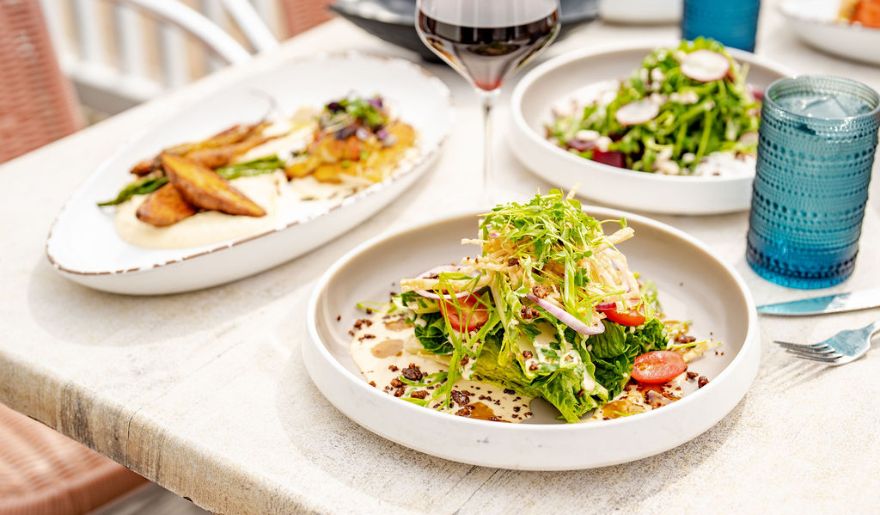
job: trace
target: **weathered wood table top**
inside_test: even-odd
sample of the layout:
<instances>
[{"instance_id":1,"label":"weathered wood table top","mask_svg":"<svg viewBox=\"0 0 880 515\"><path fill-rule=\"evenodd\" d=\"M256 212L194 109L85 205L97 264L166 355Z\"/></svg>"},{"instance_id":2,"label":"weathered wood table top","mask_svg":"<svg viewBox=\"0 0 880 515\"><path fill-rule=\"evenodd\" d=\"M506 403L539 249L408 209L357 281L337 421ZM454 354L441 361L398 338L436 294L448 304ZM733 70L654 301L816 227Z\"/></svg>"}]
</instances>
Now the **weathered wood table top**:
<instances>
[{"instance_id":1,"label":"weathered wood table top","mask_svg":"<svg viewBox=\"0 0 880 515\"><path fill-rule=\"evenodd\" d=\"M431 69L449 84L455 96L457 123L438 166L388 209L327 246L270 271L236 283L196 293L152 298L124 297L92 291L57 276L44 258L44 241L55 214L72 190L118 147L154 121L169 117L184 105L242 76L320 51L352 48L395 55L409 55L363 34L342 21L332 21L285 44L278 53L218 74L0 167L0 289L0 401L89 446L211 511L262 513L307 510L363 512L547 512L579 511L754 512L773 505L777 511L875 511L880 504L880 407L880 350L847 367L829 369L791 359L770 343L772 337L799 341L816 340L880 317L878 310L802 320L762 320L763 360L759 377L742 403L713 429L675 450L634 463L596 470L561 473L529 473L474 467L436 459L393 444L360 428L326 403L307 377L299 350L305 338L305 304L318 276L338 257L368 237L457 209L477 193L461 186L479 180L481 128L477 98L451 70L437 65ZM766 2L759 52L803 73L830 73L857 78L880 90L880 69L835 59L802 46ZM810 295L770 285L755 276L744 262L745 214L699 218L659 217L705 241L744 275L759 303ZM880 188L875 181L855 276L838 290L880 285ZM550 55L581 47L678 36L675 27L633 28L595 23L552 48ZM506 107L498 112L497 168L508 187L527 193L549 186L525 171L508 153L504 131Z\"/></svg>"}]
</instances>

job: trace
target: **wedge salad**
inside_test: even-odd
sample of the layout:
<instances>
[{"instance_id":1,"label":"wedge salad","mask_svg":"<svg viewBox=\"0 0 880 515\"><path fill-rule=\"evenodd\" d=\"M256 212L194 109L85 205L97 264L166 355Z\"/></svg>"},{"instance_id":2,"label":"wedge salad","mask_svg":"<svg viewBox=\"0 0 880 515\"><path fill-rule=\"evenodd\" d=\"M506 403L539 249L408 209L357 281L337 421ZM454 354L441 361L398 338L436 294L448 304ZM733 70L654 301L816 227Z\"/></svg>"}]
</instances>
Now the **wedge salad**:
<instances>
[{"instance_id":1,"label":"wedge salad","mask_svg":"<svg viewBox=\"0 0 880 515\"><path fill-rule=\"evenodd\" d=\"M658 48L645 57L640 66L627 79L594 85L555 107L553 121L547 127L547 137L558 146L581 157L620 168L667 175L738 176L754 174L761 101L761 95L747 85L748 67L737 62L719 42L699 38L693 41L682 41L676 48Z\"/></svg>"},{"instance_id":2,"label":"wedge salad","mask_svg":"<svg viewBox=\"0 0 880 515\"><path fill-rule=\"evenodd\" d=\"M555 189L526 203L506 203L481 216L476 238L462 240L480 251L456 264L443 264L399 281L401 291L384 304L360 304L367 316L356 321L350 332L352 357L369 384L407 402L459 416L505 422L523 422L532 416L532 400L541 398L550 403L564 422L616 418L655 409L681 398L687 390L704 386L709 380L688 368L688 363L718 345L718 341L691 337L689 323L665 318L654 286L629 268L626 257L617 247L635 235L624 220L598 221L584 212L579 202Z\"/></svg>"}]
</instances>

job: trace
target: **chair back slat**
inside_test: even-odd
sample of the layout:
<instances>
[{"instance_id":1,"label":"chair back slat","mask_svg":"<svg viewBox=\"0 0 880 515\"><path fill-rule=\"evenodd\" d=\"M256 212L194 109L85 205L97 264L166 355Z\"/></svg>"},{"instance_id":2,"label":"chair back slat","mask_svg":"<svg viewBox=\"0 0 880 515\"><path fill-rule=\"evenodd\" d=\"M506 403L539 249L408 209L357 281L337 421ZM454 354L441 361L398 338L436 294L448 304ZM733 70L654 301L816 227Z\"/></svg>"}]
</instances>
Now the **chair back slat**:
<instances>
[{"instance_id":1,"label":"chair back slat","mask_svg":"<svg viewBox=\"0 0 880 515\"><path fill-rule=\"evenodd\" d=\"M180 29L172 25L161 23L158 27L159 47L161 55L161 65L164 85L169 89L174 89L189 82L189 72L186 51L186 40Z\"/></svg>"},{"instance_id":2,"label":"chair back slat","mask_svg":"<svg viewBox=\"0 0 880 515\"><path fill-rule=\"evenodd\" d=\"M118 67L127 75L139 78L147 77L146 65L147 61L144 49L144 34L142 21L140 15L129 6L121 5L113 6L115 40L118 48Z\"/></svg>"},{"instance_id":3,"label":"chair back slat","mask_svg":"<svg viewBox=\"0 0 880 515\"><path fill-rule=\"evenodd\" d=\"M76 37L78 45L80 59L90 64L102 64L106 62L105 47L102 37L104 33L98 25L99 19L98 10L95 0L73 0L73 10L76 23Z\"/></svg>"}]
</instances>

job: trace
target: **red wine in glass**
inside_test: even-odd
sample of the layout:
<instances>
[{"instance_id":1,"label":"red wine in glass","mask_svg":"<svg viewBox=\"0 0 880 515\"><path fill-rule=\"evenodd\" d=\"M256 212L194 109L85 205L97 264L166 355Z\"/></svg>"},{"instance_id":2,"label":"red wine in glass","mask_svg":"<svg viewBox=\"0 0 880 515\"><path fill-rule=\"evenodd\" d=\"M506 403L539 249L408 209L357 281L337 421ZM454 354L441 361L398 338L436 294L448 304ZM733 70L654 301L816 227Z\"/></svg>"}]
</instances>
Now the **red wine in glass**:
<instances>
[{"instance_id":1,"label":"red wine in glass","mask_svg":"<svg viewBox=\"0 0 880 515\"><path fill-rule=\"evenodd\" d=\"M473 84L482 95L485 127L484 156L484 193L491 198L490 185L491 112L494 99L505 80L552 43L559 31L559 0L418 0L416 22L416 28L423 42L435 53Z\"/></svg>"},{"instance_id":2,"label":"red wine in glass","mask_svg":"<svg viewBox=\"0 0 880 515\"><path fill-rule=\"evenodd\" d=\"M555 1L529 0L519 2L523 7L517 10L508 8L510 2L486 0L472 0L468 2L445 1L433 2L434 9L426 9L428 2L419 11L417 19L418 29L425 43L437 54L481 90L490 91L500 88L504 79L521 67L554 40L559 29L559 12ZM483 18L477 16L479 3L493 5L483 9ZM470 11L462 6L457 4L472 4ZM469 23L483 23L476 26L463 25Z\"/></svg>"}]
</instances>

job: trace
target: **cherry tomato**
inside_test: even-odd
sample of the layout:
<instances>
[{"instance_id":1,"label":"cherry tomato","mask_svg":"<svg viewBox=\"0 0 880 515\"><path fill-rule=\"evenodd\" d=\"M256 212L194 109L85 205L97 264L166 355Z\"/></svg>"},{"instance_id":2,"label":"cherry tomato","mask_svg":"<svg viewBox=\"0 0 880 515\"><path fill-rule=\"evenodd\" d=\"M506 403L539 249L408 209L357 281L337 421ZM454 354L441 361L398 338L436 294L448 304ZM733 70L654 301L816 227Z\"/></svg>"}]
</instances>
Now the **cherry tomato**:
<instances>
[{"instance_id":1,"label":"cherry tomato","mask_svg":"<svg viewBox=\"0 0 880 515\"><path fill-rule=\"evenodd\" d=\"M642 384L657 385L663 384L668 382L685 371L688 367L680 354L672 351L652 351L638 356L635 360L632 373L633 379Z\"/></svg>"},{"instance_id":2,"label":"cherry tomato","mask_svg":"<svg viewBox=\"0 0 880 515\"><path fill-rule=\"evenodd\" d=\"M479 298L474 295L469 295L454 301L449 301L445 300L441 301L441 311L449 322L453 329L460 332L466 331L470 332L476 330L487 322L489 318L488 310L482 306L478 306Z\"/></svg>"},{"instance_id":3,"label":"cherry tomato","mask_svg":"<svg viewBox=\"0 0 880 515\"><path fill-rule=\"evenodd\" d=\"M603 303L596 306L597 311L604 313L609 320L624 326L639 326L645 323L646 319L645 316L637 312L623 313L618 312L614 303Z\"/></svg>"}]
</instances>

